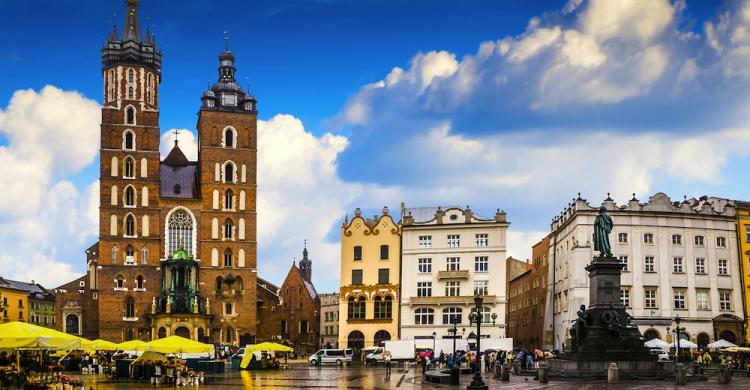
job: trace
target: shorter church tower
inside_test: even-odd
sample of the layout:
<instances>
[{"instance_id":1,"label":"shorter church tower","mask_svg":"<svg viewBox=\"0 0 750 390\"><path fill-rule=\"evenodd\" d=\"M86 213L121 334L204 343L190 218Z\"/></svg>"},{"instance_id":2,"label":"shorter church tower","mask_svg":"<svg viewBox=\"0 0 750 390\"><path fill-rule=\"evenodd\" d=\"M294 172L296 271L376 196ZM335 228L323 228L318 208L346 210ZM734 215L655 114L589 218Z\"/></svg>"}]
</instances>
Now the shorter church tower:
<instances>
[{"instance_id":1,"label":"shorter church tower","mask_svg":"<svg viewBox=\"0 0 750 390\"><path fill-rule=\"evenodd\" d=\"M299 264L299 268L303 278L305 281L312 284L311 275L312 277L312 261L308 257L308 251L306 247L306 240L305 242L305 246L303 250L303 257Z\"/></svg>"}]
</instances>

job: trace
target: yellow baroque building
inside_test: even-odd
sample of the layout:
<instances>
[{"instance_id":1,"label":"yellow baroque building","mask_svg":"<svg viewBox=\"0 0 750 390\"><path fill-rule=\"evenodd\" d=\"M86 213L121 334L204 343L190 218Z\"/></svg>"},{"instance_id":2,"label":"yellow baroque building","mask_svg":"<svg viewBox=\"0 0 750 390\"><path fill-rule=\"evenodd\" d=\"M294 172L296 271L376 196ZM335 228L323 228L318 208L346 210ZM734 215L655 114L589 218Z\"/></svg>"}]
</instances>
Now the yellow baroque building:
<instances>
[{"instance_id":1,"label":"yellow baroque building","mask_svg":"<svg viewBox=\"0 0 750 390\"><path fill-rule=\"evenodd\" d=\"M360 349L366 346L380 345L384 341L398 338L398 304L400 297L399 281L400 269L400 247L401 231L400 226L389 214L388 208L384 207L380 216L376 215L371 218L364 218L359 208L355 210L355 216L349 221L347 217L342 225L341 238L341 280L339 314L339 346L349 348Z\"/></svg>"},{"instance_id":2,"label":"yellow baroque building","mask_svg":"<svg viewBox=\"0 0 750 390\"><path fill-rule=\"evenodd\" d=\"M745 308L745 313L750 313L750 202L736 201L737 221L737 236L739 255L743 276L742 281L744 289L743 295ZM746 331L750 328L750 320L746 314L745 321L745 334L746 342L750 344L750 332Z\"/></svg>"},{"instance_id":3,"label":"yellow baroque building","mask_svg":"<svg viewBox=\"0 0 750 390\"><path fill-rule=\"evenodd\" d=\"M28 297L26 292L17 288L0 277L0 323L4 323L12 321L19 321L28 322L29 318L29 305Z\"/></svg>"}]
</instances>

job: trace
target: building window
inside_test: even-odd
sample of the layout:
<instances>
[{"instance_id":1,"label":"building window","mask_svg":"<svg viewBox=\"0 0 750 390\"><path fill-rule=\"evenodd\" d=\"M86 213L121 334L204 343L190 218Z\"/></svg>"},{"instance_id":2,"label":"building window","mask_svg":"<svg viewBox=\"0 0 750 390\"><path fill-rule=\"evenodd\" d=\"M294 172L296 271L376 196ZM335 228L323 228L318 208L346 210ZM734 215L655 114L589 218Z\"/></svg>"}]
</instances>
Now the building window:
<instances>
[{"instance_id":1,"label":"building window","mask_svg":"<svg viewBox=\"0 0 750 390\"><path fill-rule=\"evenodd\" d=\"M477 247L487 247L488 245L488 234L476 234L475 237L475 243Z\"/></svg>"},{"instance_id":2,"label":"building window","mask_svg":"<svg viewBox=\"0 0 750 390\"><path fill-rule=\"evenodd\" d=\"M449 325L450 324L460 324L462 321L462 308L451 307L443 309L443 324Z\"/></svg>"},{"instance_id":3,"label":"building window","mask_svg":"<svg viewBox=\"0 0 750 390\"><path fill-rule=\"evenodd\" d=\"M675 289L673 293L674 299L674 309L686 309L685 290L681 289L680 289Z\"/></svg>"},{"instance_id":4,"label":"building window","mask_svg":"<svg viewBox=\"0 0 750 390\"><path fill-rule=\"evenodd\" d=\"M232 315L233 313L233 307L232 303L228 302L226 303L225 304L225 309L224 314L227 315Z\"/></svg>"},{"instance_id":5,"label":"building window","mask_svg":"<svg viewBox=\"0 0 750 390\"><path fill-rule=\"evenodd\" d=\"M114 99L115 85L115 74L114 70L111 69L109 72L107 85L108 93L108 101L113 101Z\"/></svg>"},{"instance_id":6,"label":"building window","mask_svg":"<svg viewBox=\"0 0 750 390\"><path fill-rule=\"evenodd\" d=\"M235 173L234 166L231 162L226 162L224 168L224 182L227 183L232 183L235 181L234 174Z\"/></svg>"},{"instance_id":7,"label":"building window","mask_svg":"<svg viewBox=\"0 0 750 390\"><path fill-rule=\"evenodd\" d=\"M460 296L460 282L458 281L448 281L447 283L446 281L445 291L445 295L448 296Z\"/></svg>"},{"instance_id":8,"label":"building window","mask_svg":"<svg viewBox=\"0 0 750 390\"><path fill-rule=\"evenodd\" d=\"M644 291L644 307L648 309L653 309L657 308L657 289L655 288L645 288Z\"/></svg>"},{"instance_id":9,"label":"building window","mask_svg":"<svg viewBox=\"0 0 750 390\"><path fill-rule=\"evenodd\" d=\"M419 258L418 261L418 269L419 273L431 273L432 269L432 259L430 258Z\"/></svg>"},{"instance_id":10,"label":"building window","mask_svg":"<svg viewBox=\"0 0 750 390\"><path fill-rule=\"evenodd\" d=\"M224 267L232 267L233 259L232 260L233 255L231 249L226 249L224 253Z\"/></svg>"},{"instance_id":11,"label":"building window","mask_svg":"<svg viewBox=\"0 0 750 390\"><path fill-rule=\"evenodd\" d=\"M354 260L362 260L362 247L360 246L355 246L353 249L353 254Z\"/></svg>"},{"instance_id":12,"label":"building window","mask_svg":"<svg viewBox=\"0 0 750 390\"><path fill-rule=\"evenodd\" d=\"M125 158L124 163L124 177L127 178L133 178L135 177L134 170L135 163L132 157L129 156Z\"/></svg>"},{"instance_id":13,"label":"building window","mask_svg":"<svg viewBox=\"0 0 750 390\"><path fill-rule=\"evenodd\" d=\"M728 275L728 261L725 259L719 259L718 262L718 274L721 275Z\"/></svg>"},{"instance_id":14,"label":"building window","mask_svg":"<svg viewBox=\"0 0 750 390\"><path fill-rule=\"evenodd\" d=\"M698 310L708 310L709 308L709 295L708 290L696 290L696 306Z\"/></svg>"},{"instance_id":15,"label":"building window","mask_svg":"<svg viewBox=\"0 0 750 390\"><path fill-rule=\"evenodd\" d=\"M348 319L364 319L366 314L365 309L366 311L365 304L365 297L362 296L357 299L351 296L348 300Z\"/></svg>"},{"instance_id":16,"label":"building window","mask_svg":"<svg viewBox=\"0 0 750 390\"><path fill-rule=\"evenodd\" d=\"M225 191L224 202L224 209L227 210L232 210L233 208L233 192L230 188Z\"/></svg>"},{"instance_id":17,"label":"building window","mask_svg":"<svg viewBox=\"0 0 750 390\"><path fill-rule=\"evenodd\" d=\"M682 236L678 234L673 234L672 237L672 244L675 245L682 245Z\"/></svg>"},{"instance_id":18,"label":"building window","mask_svg":"<svg viewBox=\"0 0 750 390\"><path fill-rule=\"evenodd\" d=\"M136 283L135 288L139 289L143 289L144 281L144 280L143 276L139 275L136 279Z\"/></svg>"},{"instance_id":19,"label":"building window","mask_svg":"<svg viewBox=\"0 0 750 390\"><path fill-rule=\"evenodd\" d=\"M620 293L621 303L624 307L629 308L630 306L630 288L628 287L624 287L620 289Z\"/></svg>"},{"instance_id":20,"label":"building window","mask_svg":"<svg viewBox=\"0 0 750 390\"><path fill-rule=\"evenodd\" d=\"M385 260L389 259L389 246L387 245L381 245L380 248L380 258L381 260Z\"/></svg>"},{"instance_id":21,"label":"building window","mask_svg":"<svg viewBox=\"0 0 750 390\"><path fill-rule=\"evenodd\" d=\"M419 248L430 248L432 247L431 236L419 236L419 240L418 245Z\"/></svg>"},{"instance_id":22,"label":"building window","mask_svg":"<svg viewBox=\"0 0 750 390\"><path fill-rule=\"evenodd\" d=\"M383 269L378 269L378 284L389 284L389 270L390 269L387 268Z\"/></svg>"},{"instance_id":23,"label":"building window","mask_svg":"<svg viewBox=\"0 0 750 390\"><path fill-rule=\"evenodd\" d=\"M187 250L190 255L193 256L193 244L194 228L192 216L184 209L179 209L175 210L169 215L167 227L168 229L168 245L169 255L181 248ZM218 262L218 252L215 260ZM217 227L217 237L218 235L218 225Z\"/></svg>"},{"instance_id":24,"label":"building window","mask_svg":"<svg viewBox=\"0 0 750 390\"><path fill-rule=\"evenodd\" d=\"M488 272L488 256L478 256L476 257L475 258L475 272Z\"/></svg>"},{"instance_id":25,"label":"building window","mask_svg":"<svg viewBox=\"0 0 750 390\"><path fill-rule=\"evenodd\" d=\"M417 296L420 297L428 297L432 296L431 291L432 293L432 282L417 282Z\"/></svg>"},{"instance_id":26,"label":"building window","mask_svg":"<svg viewBox=\"0 0 750 390\"><path fill-rule=\"evenodd\" d=\"M231 219L227 218L225 221L224 228L224 238L227 239L231 240L233 237L233 223Z\"/></svg>"},{"instance_id":27,"label":"building window","mask_svg":"<svg viewBox=\"0 0 750 390\"><path fill-rule=\"evenodd\" d=\"M352 284L355 285L360 285L362 284L363 274L363 270L359 269L353 269L352 272Z\"/></svg>"},{"instance_id":28,"label":"building window","mask_svg":"<svg viewBox=\"0 0 750 390\"><path fill-rule=\"evenodd\" d=\"M643 237L643 240L644 244L653 244L653 234L651 233L645 233Z\"/></svg>"},{"instance_id":29,"label":"building window","mask_svg":"<svg viewBox=\"0 0 750 390\"><path fill-rule=\"evenodd\" d=\"M746 238L746 242L750 242L750 225L745 225Z\"/></svg>"},{"instance_id":30,"label":"building window","mask_svg":"<svg viewBox=\"0 0 750 390\"><path fill-rule=\"evenodd\" d=\"M628 234L626 233L619 233L618 236L618 243L627 243L628 241Z\"/></svg>"},{"instance_id":31,"label":"building window","mask_svg":"<svg viewBox=\"0 0 750 390\"><path fill-rule=\"evenodd\" d=\"M484 296L488 295L488 281L484 280L486 281L474 281L474 291L473 295L479 295Z\"/></svg>"},{"instance_id":32,"label":"building window","mask_svg":"<svg viewBox=\"0 0 750 390\"><path fill-rule=\"evenodd\" d=\"M673 272L676 273L680 273L684 272L683 267L683 258L681 257L674 257L673 260Z\"/></svg>"},{"instance_id":33,"label":"building window","mask_svg":"<svg viewBox=\"0 0 750 390\"><path fill-rule=\"evenodd\" d=\"M447 263L446 270L449 271L456 271L460 270L460 258L458 257L448 257L447 259Z\"/></svg>"},{"instance_id":34,"label":"building window","mask_svg":"<svg viewBox=\"0 0 750 390\"><path fill-rule=\"evenodd\" d=\"M224 133L224 146L228 148L234 148L235 146L235 137L234 130L231 128L227 128Z\"/></svg>"},{"instance_id":35,"label":"building window","mask_svg":"<svg viewBox=\"0 0 750 390\"><path fill-rule=\"evenodd\" d=\"M699 235L698 235L694 237L694 245L697 246L704 246L704 237Z\"/></svg>"},{"instance_id":36,"label":"building window","mask_svg":"<svg viewBox=\"0 0 750 390\"><path fill-rule=\"evenodd\" d=\"M132 86L128 86L127 89L127 98L131 100L135 98L134 87Z\"/></svg>"},{"instance_id":37,"label":"building window","mask_svg":"<svg viewBox=\"0 0 750 390\"><path fill-rule=\"evenodd\" d=\"M125 264L128 265L133 265L136 263L135 258L135 250L133 246L129 245L126 247L126 251Z\"/></svg>"},{"instance_id":38,"label":"building window","mask_svg":"<svg viewBox=\"0 0 750 390\"><path fill-rule=\"evenodd\" d=\"M134 318L135 314L134 301L132 297L128 297L127 299L126 297L125 308L125 317L130 318Z\"/></svg>"},{"instance_id":39,"label":"building window","mask_svg":"<svg viewBox=\"0 0 750 390\"><path fill-rule=\"evenodd\" d=\"M706 273L705 264L705 259L703 258L696 258L695 261L695 269L696 274L704 274Z\"/></svg>"},{"instance_id":40,"label":"building window","mask_svg":"<svg viewBox=\"0 0 750 390\"><path fill-rule=\"evenodd\" d=\"M374 300L374 319L388 319L392 318L392 297L388 296L384 297L376 296Z\"/></svg>"},{"instance_id":41,"label":"building window","mask_svg":"<svg viewBox=\"0 0 750 390\"><path fill-rule=\"evenodd\" d=\"M130 83L134 83L135 79L135 73L134 69L130 68L128 70L127 79L127 83L132 84Z\"/></svg>"},{"instance_id":42,"label":"building window","mask_svg":"<svg viewBox=\"0 0 750 390\"><path fill-rule=\"evenodd\" d=\"M455 248L459 247L460 245L460 235L448 235L447 239L448 243L448 247Z\"/></svg>"},{"instance_id":43,"label":"building window","mask_svg":"<svg viewBox=\"0 0 750 390\"><path fill-rule=\"evenodd\" d=\"M478 320L479 318L483 324L491 323L491 311L489 307L482 307L480 310ZM476 308L472 308L474 309L471 309L471 313L475 313L477 312ZM473 321L477 321L476 319Z\"/></svg>"},{"instance_id":44,"label":"building window","mask_svg":"<svg viewBox=\"0 0 750 390\"><path fill-rule=\"evenodd\" d=\"M125 287L124 285L125 281L124 277L122 275L118 275L115 280L115 288L120 289L124 289Z\"/></svg>"},{"instance_id":45,"label":"building window","mask_svg":"<svg viewBox=\"0 0 750 390\"><path fill-rule=\"evenodd\" d=\"M719 292L719 306L720 310L724 311L728 311L731 310L731 291L721 290Z\"/></svg>"},{"instance_id":46,"label":"building window","mask_svg":"<svg viewBox=\"0 0 750 390\"><path fill-rule=\"evenodd\" d=\"M135 108L131 106L131 107L126 108L126 122L124 123L132 125L136 124L135 112Z\"/></svg>"},{"instance_id":47,"label":"building window","mask_svg":"<svg viewBox=\"0 0 750 390\"><path fill-rule=\"evenodd\" d=\"M623 256L619 256L618 259L619 262L622 266L622 271L626 272L629 270L628 267L628 256L626 255L621 255Z\"/></svg>"},{"instance_id":48,"label":"building window","mask_svg":"<svg viewBox=\"0 0 750 390\"><path fill-rule=\"evenodd\" d=\"M135 228L135 218L131 215L127 215L125 221L125 235L127 236L134 237L136 229Z\"/></svg>"},{"instance_id":49,"label":"building window","mask_svg":"<svg viewBox=\"0 0 750 390\"><path fill-rule=\"evenodd\" d=\"M124 134L124 139L123 148L126 150L131 150L129 151L135 150L135 145L134 134L131 130L126 130Z\"/></svg>"},{"instance_id":50,"label":"building window","mask_svg":"<svg viewBox=\"0 0 750 390\"><path fill-rule=\"evenodd\" d=\"M654 257L652 256L646 256L644 260L644 271L647 272L655 272L655 266Z\"/></svg>"},{"instance_id":51,"label":"building window","mask_svg":"<svg viewBox=\"0 0 750 390\"><path fill-rule=\"evenodd\" d=\"M430 325L434 323L434 309L430 308L419 308L415 310L415 325Z\"/></svg>"},{"instance_id":52,"label":"building window","mask_svg":"<svg viewBox=\"0 0 750 390\"><path fill-rule=\"evenodd\" d=\"M111 250L111 260L112 264L117 264L117 263L119 259L119 249L117 245L114 245Z\"/></svg>"},{"instance_id":53,"label":"building window","mask_svg":"<svg viewBox=\"0 0 750 390\"><path fill-rule=\"evenodd\" d=\"M136 203L135 198L135 191L133 187L129 185L129 186L126 187L125 192L125 202L124 202L126 207L135 207Z\"/></svg>"},{"instance_id":54,"label":"building window","mask_svg":"<svg viewBox=\"0 0 750 390\"><path fill-rule=\"evenodd\" d=\"M726 247L726 238L724 237L717 237L716 240L716 246L719 247Z\"/></svg>"}]
</instances>

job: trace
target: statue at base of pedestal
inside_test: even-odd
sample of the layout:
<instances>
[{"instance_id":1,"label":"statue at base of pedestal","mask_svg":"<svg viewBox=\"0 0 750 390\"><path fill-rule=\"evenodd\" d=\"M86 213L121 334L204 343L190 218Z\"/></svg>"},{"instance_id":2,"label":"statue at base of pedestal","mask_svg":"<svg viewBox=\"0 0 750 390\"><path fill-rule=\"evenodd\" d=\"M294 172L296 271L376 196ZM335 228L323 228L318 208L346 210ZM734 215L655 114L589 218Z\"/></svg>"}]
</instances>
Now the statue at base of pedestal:
<instances>
[{"instance_id":1,"label":"statue at base of pedestal","mask_svg":"<svg viewBox=\"0 0 750 390\"><path fill-rule=\"evenodd\" d=\"M573 321L573 325L570 330L570 334L573 341L574 340L576 345L581 345L586 327L590 321L590 317L585 305L581 305L580 309L577 313L578 318Z\"/></svg>"}]
</instances>

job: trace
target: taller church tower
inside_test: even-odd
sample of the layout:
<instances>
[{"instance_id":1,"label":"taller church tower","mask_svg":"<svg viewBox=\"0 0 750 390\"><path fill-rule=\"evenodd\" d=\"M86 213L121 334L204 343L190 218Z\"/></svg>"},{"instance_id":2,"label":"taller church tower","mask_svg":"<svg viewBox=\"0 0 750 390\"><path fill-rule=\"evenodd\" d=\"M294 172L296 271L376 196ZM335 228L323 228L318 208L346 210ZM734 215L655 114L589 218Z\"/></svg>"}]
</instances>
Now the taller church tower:
<instances>
[{"instance_id":1,"label":"taller church tower","mask_svg":"<svg viewBox=\"0 0 750 390\"><path fill-rule=\"evenodd\" d=\"M161 81L161 55L154 38L147 29L144 36L139 25L138 0L128 0L125 21L121 35L114 26L102 51L102 72L104 83L104 94L101 123L100 174L100 209L99 222L100 232L98 268L93 289L99 293L93 296L98 300L100 337L110 340L147 338L149 331L145 316L149 311L160 277L158 271L160 252L159 196L160 190L159 119L158 88Z\"/></svg>"}]
</instances>

